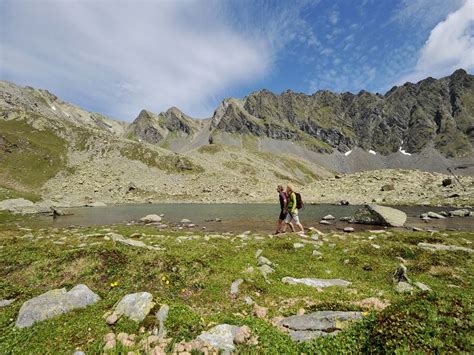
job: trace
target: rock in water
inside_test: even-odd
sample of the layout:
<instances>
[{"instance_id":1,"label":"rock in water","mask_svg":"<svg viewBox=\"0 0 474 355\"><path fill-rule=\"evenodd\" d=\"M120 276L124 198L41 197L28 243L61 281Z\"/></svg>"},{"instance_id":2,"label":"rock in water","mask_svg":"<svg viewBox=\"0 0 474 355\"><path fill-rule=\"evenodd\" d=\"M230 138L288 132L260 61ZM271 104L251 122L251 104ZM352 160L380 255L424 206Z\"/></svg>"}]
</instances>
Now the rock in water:
<instances>
[{"instance_id":1,"label":"rock in water","mask_svg":"<svg viewBox=\"0 0 474 355\"><path fill-rule=\"evenodd\" d=\"M211 329L210 330L199 335L197 339L201 340L208 343L213 346L222 350L228 352L235 350L234 339L239 333L241 329L237 326L226 324L220 324Z\"/></svg>"},{"instance_id":2,"label":"rock in water","mask_svg":"<svg viewBox=\"0 0 474 355\"><path fill-rule=\"evenodd\" d=\"M295 341L307 341L322 336L334 334L343 329L347 328L351 322L362 319L363 315L362 312L323 311L319 311L313 313L301 315L296 315L284 318L277 323L289 330L289 336Z\"/></svg>"},{"instance_id":3,"label":"rock in water","mask_svg":"<svg viewBox=\"0 0 474 355\"><path fill-rule=\"evenodd\" d=\"M355 223L377 225L397 227L402 227L406 221L407 215L402 211L392 208L383 206L375 205L366 205L356 211L353 220Z\"/></svg>"},{"instance_id":4,"label":"rock in water","mask_svg":"<svg viewBox=\"0 0 474 355\"><path fill-rule=\"evenodd\" d=\"M146 223L154 223L161 222L162 220L162 219L159 215L155 214L151 214L141 218L140 221Z\"/></svg>"},{"instance_id":5,"label":"rock in water","mask_svg":"<svg viewBox=\"0 0 474 355\"><path fill-rule=\"evenodd\" d=\"M352 283L346 280L336 279L324 279L302 278L301 279L290 277L283 277L282 282L290 284L302 284L313 287L318 288L322 288L335 286L346 287Z\"/></svg>"},{"instance_id":6,"label":"rock in water","mask_svg":"<svg viewBox=\"0 0 474 355\"><path fill-rule=\"evenodd\" d=\"M153 297L150 293L146 292L138 292L140 293L129 294L123 297L117 305L113 313L120 317L123 315L127 317L132 320L139 322L143 321L153 307L154 306Z\"/></svg>"},{"instance_id":7,"label":"rock in water","mask_svg":"<svg viewBox=\"0 0 474 355\"><path fill-rule=\"evenodd\" d=\"M97 302L101 299L99 296L91 291L86 285L79 284L67 292L65 288L52 290L25 302L20 309L20 310L16 323L17 328L23 328L32 326L35 322L42 321L78 308L84 308Z\"/></svg>"},{"instance_id":8,"label":"rock in water","mask_svg":"<svg viewBox=\"0 0 474 355\"><path fill-rule=\"evenodd\" d=\"M325 216L321 219L329 221L330 220L335 220L335 217L329 214L330 215L328 215Z\"/></svg>"},{"instance_id":9,"label":"rock in water","mask_svg":"<svg viewBox=\"0 0 474 355\"><path fill-rule=\"evenodd\" d=\"M427 213L427 216L434 219L442 219L446 218L442 215L431 211Z\"/></svg>"}]
</instances>

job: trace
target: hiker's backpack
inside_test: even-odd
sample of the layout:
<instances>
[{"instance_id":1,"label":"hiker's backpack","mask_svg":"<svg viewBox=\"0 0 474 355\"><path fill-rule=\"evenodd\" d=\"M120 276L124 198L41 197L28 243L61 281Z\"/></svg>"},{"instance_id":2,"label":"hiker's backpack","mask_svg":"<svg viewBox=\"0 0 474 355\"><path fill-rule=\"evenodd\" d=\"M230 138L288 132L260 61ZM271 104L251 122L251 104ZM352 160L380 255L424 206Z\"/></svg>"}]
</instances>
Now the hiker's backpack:
<instances>
[{"instance_id":1,"label":"hiker's backpack","mask_svg":"<svg viewBox=\"0 0 474 355\"><path fill-rule=\"evenodd\" d=\"M304 208L304 203L303 201L300 193L295 193L296 197L296 205L297 209L301 209Z\"/></svg>"}]
</instances>

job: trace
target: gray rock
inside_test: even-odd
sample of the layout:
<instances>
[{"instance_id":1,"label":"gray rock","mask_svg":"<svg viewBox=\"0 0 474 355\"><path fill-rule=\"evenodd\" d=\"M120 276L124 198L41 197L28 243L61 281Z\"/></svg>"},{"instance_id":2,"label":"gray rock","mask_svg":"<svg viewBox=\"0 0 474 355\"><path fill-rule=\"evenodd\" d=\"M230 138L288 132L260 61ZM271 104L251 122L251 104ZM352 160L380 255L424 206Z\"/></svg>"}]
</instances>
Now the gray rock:
<instances>
[{"instance_id":1,"label":"gray rock","mask_svg":"<svg viewBox=\"0 0 474 355\"><path fill-rule=\"evenodd\" d=\"M436 219L444 219L445 217L437 213L433 212L432 213L431 211L427 213L427 215L429 218Z\"/></svg>"},{"instance_id":2,"label":"gray rock","mask_svg":"<svg viewBox=\"0 0 474 355\"><path fill-rule=\"evenodd\" d=\"M375 205L365 205L359 209L355 212L353 220L355 223L375 225L389 226L396 227L402 227L406 221L407 215L402 211L392 208L383 206Z\"/></svg>"},{"instance_id":3,"label":"gray rock","mask_svg":"<svg viewBox=\"0 0 474 355\"><path fill-rule=\"evenodd\" d=\"M463 217L469 217L470 215L470 211L466 209L458 209L460 210L456 210L448 212L449 217L450 216Z\"/></svg>"},{"instance_id":4,"label":"gray rock","mask_svg":"<svg viewBox=\"0 0 474 355\"><path fill-rule=\"evenodd\" d=\"M294 249L304 248L304 244L302 243L294 243L293 245Z\"/></svg>"},{"instance_id":5,"label":"gray rock","mask_svg":"<svg viewBox=\"0 0 474 355\"><path fill-rule=\"evenodd\" d=\"M252 298L248 296L247 295L244 299L245 303L248 305L253 305L254 302Z\"/></svg>"},{"instance_id":6,"label":"gray rock","mask_svg":"<svg viewBox=\"0 0 474 355\"><path fill-rule=\"evenodd\" d=\"M474 250L469 248L451 245L436 244L424 243L418 243L418 247L428 250L433 251L462 251L470 253L474 252Z\"/></svg>"},{"instance_id":7,"label":"gray rock","mask_svg":"<svg viewBox=\"0 0 474 355\"><path fill-rule=\"evenodd\" d=\"M87 355L82 351L76 351L72 354L75 355Z\"/></svg>"},{"instance_id":8,"label":"gray rock","mask_svg":"<svg viewBox=\"0 0 474 355\"><path fill-rule=\"evenodd\" d=\"M362 312L325 311L320 311L302 315L296 315L284 318L278 322L280 326L284 327L288 329L288 333L292 340L298 342L311 340L322 336L333 335L342 329L347 327L351 323L355 321L361 320L363 316Z\"/></svg>"},{"instance_id":9,"label":"gray rock","mask_svg":"<svg viewBox=\"0 0 474 355\"><path fill-rule=\"evenodd\" d=\"M275 270L270 266L266 264L265 264L263 265L262 265L258 268L261 273L263 276L266 282L269 283L268 276L269 274L274 272Z\"/></svg>"},{"instance_id":10,"label":"gray rock","mask_svg":"<svg viewBox=\"0 0 474 355\"><path fill-rule=\"evenodd\" d=\"M356 230L352 227L345 227L343 230L344 232L349 233L353 232Z\"/></svg>"},{"instance_id":11,"label":"gray rock","mask_svg":"<svg viewBox=\"0 0 474 355\"><path fill-rule=\"evenodd\" d=\"M352 217L348 216L343 216L345 217L340 217L339 220L343 222L348 222L352 220Z\"/></svg>"},{"instance_id":12,"label":"gray rock","mask_svg":"<svg viewBox=\"0 0 474 355\"><path fill-rule=\"evenodd\" d=\"M143 321L153 307L154 306L153 297L150 293L146 292L138 292L140 293L129 294L123 297L117 305L113 313L120 317L121 316L125 316L131 320L139 322Z\"/></svg>"},{"instance_id":13,"label":"gray rock","mask_svg":"<svg viewBox=\"0 0 474 355\"><path fill-rule=\"evenodd\" d=\"M183 219L179 222L182 224L188 224L192 222L188 219Z\"/></svg>"},{"instance_id":14,"label":"gray rock","mask_svg":"<svg viewBox=\"0 0 474 355\"><path fill-rule=\"evenodd\" d=\"M335 217L329 214L330 215L328 215L325 216L321 219L329 221L330 220L335 220Z\"/></svg>"},{"instance_id":15,"label":"gray rock","mask_svg":"<svg viewBox=\"0 0 474 355\"><path fill-rule=\"evenodd\" d=\"M400 265L394 273L392 279L394 283L405 282L410 283L410 281L407 275L407 269L405 265L401 264Z\"/></svg>"},{"instance_id":16,"label":"gray rock","mask_svg":"<svg viewBox=\"0 0 474 355\"><path fill-rule=\"evenodd\" d=\"M215 347L227 352L233 351L235 350L234 341L235 337L241 329L237 326L226 324L221 324L214 327L208 331L200 334L197 339L206 342Z\"/></svg>"},{"instance_id":17,"label":"gray rock","mask_svg":"<svg viewBox=\"0 0 474 355\"><path fill-rule=\"evenodd\" d=\"M9 305L15 301L15 299L1 299L0 302L0 307L4 307Z\"/></svg>"},{"instance_id":18,"label":"gray rock","mask_svg":"<svg viewBox=\"0 0 474 355\"><path fill-rule=\"evenodd\" d=\"M26 207L33 207L34 203L31 201L27 200L23 198L20 198L16 199L9 199L0 201L0 210L6 210L13 211Z\"/></svg>"},{"instance_id":19,"label":"gray rock","mask_svg":"<svg viewBox=\"0 0 474 355\"><path fill-rule=\"evenodd\" d=\"M166 335L165 322L168 316L169 310L169 306L165 304L161 306L159 310L156 314L156 318L158 319L159 323L158 338L163 339Z\"/></svg>"},{"instance_id":20,"label":"gray rock","mask_svg":"<svg viewBox=\"0 0 474 355\"><path fill-rule=\"evenodd\" d=\"M255 257L257 258L262 254L263 250L262 249L258 249L256 252Z\"/></svg>"},{"instance_id":21,"label":"gray rock","mask_svg":"<svg viewBox=\"0 0 474 355\"><path fill-rule=\"evenodd\" d=\"M432 289L428 286L420 282L415 282L415 284L420 290L425 291L431 291Z\"/></svg>"},{"instance_id":22,"label":"gray rock","mask_svg":"<svg viewBox=\"0 0 474 355\"><path fill-rule=\"evenodd\" d=\"M104 207L108 206L103 202L99 201L97 201L92 203L86 204L86 207Z\"/></svg>"},{"instance_id":23,"label":"gray rock","mask_svg":"<svg viewBox=\"0 0 474 355\"><path fill-rule=\"evenodd\" d=\"M413 291L413 286L406 282L398 282L395 286L395 290L399 293L408 293Z\"/></svg>"},{"instance_id":24,"label":"gray rock","mask_svg":"<svg viewBox=\"0 0 474 355\"><path fill-rule=\"evenodd\" d=\"M338 279L327 279L305 278L299 278L301 279L290 277L284 277L282 280L283 283L294 284L302 284L313 287L318 288L322 288L335 286L346 287L352 283L346 280Z\"/></svg>"},{"instance_id":25,"label":"gray rock","mask_svg":"<svg viewBox=\"0 0 474 355\"><path fill-rule=\"evenodd\" d=\"M241 279L238 279L231 284L231 288L230 293L232 295L237 295L239 292L239 287L243 282L245 280Z\"/></svg>"},{"instance_id":26,"label":"gray rock","mask_svg":"<svg viewBox=\"0 0 474 355\"><path fill-rule=\"evenodd\" d=\"M332 225L332 222L325 220L321 220L320 222L319 220L319 224L326 225Z\"/></svg>"},{"instance_id":27,"label":"gray rock","mask_svg":"<svg viewBox=\"0 0 474 355\"><path fill-rule=\"evenodd\" d=\"M317 250L313 250L312 255L315 256L322 256L323 254Z\"/></svg>"},{"instance_id":28,"label":"gray rock","mask_svg":"<svg viewBox=\"0 0 474 355\"><path fill-rule=\"evenodd\" d=\"M115 233L108 233L107 236L111 238L113 241L121 243L127 245L135 247L144 248L151 250L157 250L157 248L150 246L147 245L143 242L138 240L130 239L126 238L119 234Z\"/></svg>"},{"instance_id":29,"label":"gray rock","mask_svg":"<svg viewBox=\"0 0 474 355\"><path fill-rule=\"evenodd\" d=\"M263 256L259 256L257 262L258 266L267 265L271 266L273 264L270 260Z\"/></svg>"},{"instance_id":30,"label":"gray rock","mask_svg":"<svg viewBox=\"0 0 474 355\"><path fill-rule=\"evenodd\" d=\"M157 223L162 221L162 219L159 215L155 214L151 214L141 218L140 221L146 223Z\"/></svg>"},{"instance_id":31,"label":"gray rock","mask_svg":"<svg viewBox=\"0 0 474 355\"><path fill-rule=\"evenodd\" d=\"M90 305L94 304L100 300L99 296L91 291L87 286L80 284L68 291L65 288L52 290L25 302L20 309L18 317L16 321L16 327L21 328L30 327L36 322L45 320L78 308L84 308Z\"/></svg>"}]
</instances>

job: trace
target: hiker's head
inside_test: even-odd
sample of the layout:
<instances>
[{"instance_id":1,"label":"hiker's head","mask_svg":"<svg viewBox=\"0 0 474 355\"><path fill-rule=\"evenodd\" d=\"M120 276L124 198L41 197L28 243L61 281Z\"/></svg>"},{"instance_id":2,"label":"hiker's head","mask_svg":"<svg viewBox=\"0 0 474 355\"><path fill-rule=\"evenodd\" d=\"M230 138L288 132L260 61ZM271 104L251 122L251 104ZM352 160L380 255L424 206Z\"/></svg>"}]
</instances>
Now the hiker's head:
<instances>
[{"instance_id":1,"label":"hiker's head","mask_svg":"<svg viewBox=\"0 0 474 355\"><path fill-rule=\"evenodd\" d=\"M293 192L294 192L294 186L292 184L288 184L287 187L287 191L288 193Z\"/></svg>"},{"instance_id":2,"label":"hiker's head","mask_svg":"<svg viewBox=\"0 0 474 355\"><path fill-rule=\"evenodd\" d=\"M284 187L282 185L278 185L277 187L277 191L280 192L284 191Z\"/></svg>"}]
</instances>

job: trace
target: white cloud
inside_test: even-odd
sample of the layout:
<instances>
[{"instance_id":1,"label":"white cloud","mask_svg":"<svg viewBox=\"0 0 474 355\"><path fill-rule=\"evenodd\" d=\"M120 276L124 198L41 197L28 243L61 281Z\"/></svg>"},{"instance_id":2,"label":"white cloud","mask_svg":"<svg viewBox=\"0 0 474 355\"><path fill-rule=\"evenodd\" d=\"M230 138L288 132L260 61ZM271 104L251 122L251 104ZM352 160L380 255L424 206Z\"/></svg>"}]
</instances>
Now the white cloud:
<instances>
[{"instance_id":1,"label":"white cloud","mask_svg":"<svg viewBox=\"0 0 474 355\"><path fill-rule=\"evenodd\" d=\"M428 76L438 77L450 74L456 69L461 68L468 70L474 69L474 0L466 0L462 7L447 16L445 20L437 24L432 30L428 39L420 50L418 59L414 70L399 81L399 84L409 81L417 81Z\"/></svg>"},{"instance_id":2,"label":"white cloud","mask_svg":"<svg viewBox=\"0 0 474 355\"><path fill-rule=\"evenodd\" d=\"M338 23L339 19L339 12L336 10L335 10L331 12L329 16L329 21L334 25Z\"/></svg>"},{"instance_id":3,"label":"white cloud","mask_svg":"<svg viewBox=\"0 0 474 355\"><path fill-rule=\"evenodd\" d=\"M47 88L60 96L122 119L132 120L142 107L161 112L171 106L177 106L190 114L200 116L209 115L213 108L212 97L234 85L254 81L270 71L275 53L268 39L240 32L227 25L211 2L187 1L165 2L140 1L118 2L106 1L94 2L48 1L3 1L0 17L1 53L0 79L7 79L23 84Z\"/></svg>"}]
</instances>

